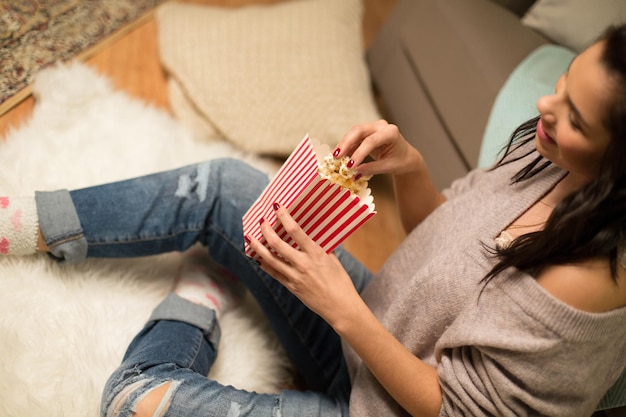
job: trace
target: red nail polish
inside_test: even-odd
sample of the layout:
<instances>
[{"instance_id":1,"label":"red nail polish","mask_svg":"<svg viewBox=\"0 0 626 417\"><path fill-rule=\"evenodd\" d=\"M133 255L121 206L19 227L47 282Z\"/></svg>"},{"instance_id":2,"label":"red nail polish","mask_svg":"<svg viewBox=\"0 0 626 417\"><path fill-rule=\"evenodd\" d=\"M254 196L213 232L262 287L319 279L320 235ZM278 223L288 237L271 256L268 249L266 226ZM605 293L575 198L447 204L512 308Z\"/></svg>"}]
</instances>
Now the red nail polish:
<instances>
[{"instance_id":1,"label":"red nail polish","mask_svg":"<svg viewBox=\"0 0 626 417\"><path fill-rule=\"evenodd\" d=\"M362 176L363 175L359 173L354 177L354 181L358 181Z\"/></svg>"},{"instance_id":2,"label":"red nail polish","mask_svg":"<svg viewBox=\"0 0 626 417\"><path fill-rule=\"evenodd\" d=\"M353 159L350 159L347 164L346 166L349 168L351 168L354 164L355 163Z\"/></svg>"},{"instance_id":3,"label":"red nail polish","mask_svg":"<svg viewBox=\"0 0 626 417\"><path fill-rule=\"evenodd\" d=\"M244 238L245 242L249 244L251 243L251 240L249 236L245 235Z\"/></svg>"},{"instance_id":4,"label":"red nail polish","mask_svg":"<svg viewBox=\"0 0 626 417\"><path fill-rule=\"evenodd\" d=\"M275 211L279 209L280 207L281 206L277 203L273 203L273 208Z\"/></svg>"},{"instance_id":5,"label":"red nail polish","mask_svg":"<svg viewBox=\"0 0 626 417\"><path fill-rule=\"evenodd\" d=\"M336 157L340 154L340 148L336 148L333 153L333 157L337 158Z\"/></svg>"},{"instance_id":6,"label":"red nail polish","mask_svg":"<svg viewBox=\"0 0 626 417\"><path fill-rule=\"evenodd\" d=\"M260 225L264 223L265 219L263 218L262 217L259 221L259 223Z\"/></svg>"}]
</instances>

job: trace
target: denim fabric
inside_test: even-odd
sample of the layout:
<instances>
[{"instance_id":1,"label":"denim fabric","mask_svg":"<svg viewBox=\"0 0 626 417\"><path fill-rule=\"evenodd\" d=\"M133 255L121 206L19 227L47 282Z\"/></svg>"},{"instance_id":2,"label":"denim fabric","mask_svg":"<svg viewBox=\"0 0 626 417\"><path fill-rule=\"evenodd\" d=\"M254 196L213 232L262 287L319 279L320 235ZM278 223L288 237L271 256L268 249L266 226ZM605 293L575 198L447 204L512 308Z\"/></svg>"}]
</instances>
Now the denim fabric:
<instances>
[{"instance_id":1,"label":"denim fabric","mask_svg":"<svg viewBox=\"0 0 626 417\"><path fill-rule=\"evenodd\" d=\"M206 377L217 355L216 344L212 339L216 329L216 323L213 311L185 300L173 294L156 307L152 318L131 343L121 365L109 379L104 391L101 416L131 417L139 401L152 390L166 383L172 383L163 401L162 417L187 416L283 416L348 416L348 398L337 399L318 393L285 390L279 394L257 394L222 385Z\"/></svg>"},{"instance_id":2,"label":"denim fabric","mask_svg":"<svg viewBox=\"0 0 626 417\"><path fill-rule=\"evenodd\" d=\"M86 258L88 245L83 233L80 220L75 211L67 208L72 207L71 196L67 190L60 190L49 192L36 192L35 196L41 232L50 251L51 255L57 259L62 263L78 263Z\"/></svg>"},{"instance_id":3,"label":"denim fabric","mask_svg":"<svg viewBox=\"0 0 626 417\"><path fill-rule=\"evenodd\" d=\"M243 251L242 216L266 186L268 180L265 175L237 160L220 159L129 180L71 191L71 203L47 204L45 193L37 195L43 234L46 241L53 238L43 231L53 229L49 224L61 218L60 224L70 223L68 230L55 230L55 234L65 236L67 241L56 245L56 253L66 254L66 259L75 262L81 259L80 249L76 250L70 244L83 238L87 243L86 255L90 257L131 257L158 254L170 251L183 251L199 241L206 246L213 259L229 270L244 283L255 297L308 388L337 400L347 401L350 390L350 382L339 338L332 328L271 277L262 271ZM358 290L362 290L372 278L372 274L340 247L336 253ZM311 398L312 403L319 403L317 395L300 393L301 398ZM70 221L75 215L80 221L80 229Z\"/></svg>"}]
</instances>

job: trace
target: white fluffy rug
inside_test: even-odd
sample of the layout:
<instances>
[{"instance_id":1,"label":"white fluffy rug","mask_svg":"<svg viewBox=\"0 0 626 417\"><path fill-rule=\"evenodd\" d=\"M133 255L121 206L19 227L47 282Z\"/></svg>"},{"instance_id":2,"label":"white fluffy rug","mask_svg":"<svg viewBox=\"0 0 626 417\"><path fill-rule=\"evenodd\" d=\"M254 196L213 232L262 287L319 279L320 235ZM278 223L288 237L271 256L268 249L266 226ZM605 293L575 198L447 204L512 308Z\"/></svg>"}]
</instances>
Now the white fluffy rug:
<instances>
[{"instance_id":1,"label":"white fluffy rug","mask_svg":"<svg viewBox=\"0 0 626 417\"><path fill-rule=\"evenodd\" d=\"M180 255L170 254L156 257L127 260L92 260L79 266L60 267L43 255L24 257L0 257L0 417L71 416L91 417L98 415L101 390L110 373L117 367L130 340L143 325L154 307L170 290ZM149 173L221 156L235 156L246 160L270 174L276 167L271 163L241 152L226 144L195 138L169 115L113 90L110 81L81 64L44 70L33 85L37 102L31 119L0 141L0 195L24 195L36 190L81 187ZM211 376L225 383L261 392L276 391L289 377L288 366L266 324L257 317L257 306L250 300L241 307L224 315L222 321L223 334L221 350Z\"/></svg>"}]
</instances>

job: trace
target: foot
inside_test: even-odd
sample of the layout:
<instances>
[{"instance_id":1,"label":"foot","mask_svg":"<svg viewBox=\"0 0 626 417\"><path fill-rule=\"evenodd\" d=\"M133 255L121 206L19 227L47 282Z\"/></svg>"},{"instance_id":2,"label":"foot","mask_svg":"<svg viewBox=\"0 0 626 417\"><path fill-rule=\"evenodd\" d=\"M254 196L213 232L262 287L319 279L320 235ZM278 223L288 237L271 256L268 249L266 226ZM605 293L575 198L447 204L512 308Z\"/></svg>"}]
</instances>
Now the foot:
<instances>
[{"instance_id":1,"label":"foot","mask_svg":"<svg viewBox=\"0 0 626 417\"><path fill-rule=\"evenodd\" d=\"M184 253L179 273L175 285L174 292L181 297L198 304L214 310L219 314L238 305L245 295L245 287L233 276L227 271L219 266L210 256L206 248L198 247L190 249Z\"/></svg>"},{"instance_id":2,"label":"foot","mask_svg":"<svg viewBox=\"0 0 626 417\"><path fill-rule=\"evenodd\" d=\"M22 197L18 198L12 197L0 196L0 255L27 255L36 253L37 249L39 232L36 205L34 197Z\"/></svg>"}]
</instances>

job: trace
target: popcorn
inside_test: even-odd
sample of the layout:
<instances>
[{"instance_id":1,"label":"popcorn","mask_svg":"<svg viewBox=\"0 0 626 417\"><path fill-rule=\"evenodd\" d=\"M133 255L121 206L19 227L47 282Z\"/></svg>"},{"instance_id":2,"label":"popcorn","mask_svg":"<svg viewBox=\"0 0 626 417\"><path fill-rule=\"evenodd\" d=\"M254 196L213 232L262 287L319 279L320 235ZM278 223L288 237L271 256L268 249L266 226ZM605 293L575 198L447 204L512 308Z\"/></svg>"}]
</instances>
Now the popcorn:
<instances>
[{"instance_id":1,"label":"popcorn","mask_svg":"<svg viewBox=\"0 0 626 417\"><path fill-rule=\"evenodd\" d=\"M318 172L321 177L350 190L352 193L357 194L368 187L368 181L372 177L363 175L356 179L357 171L346 166L350 158L346 156L339 158L334 158L333 154L328 154L319 165Z\"/></svg>"},{"instance_id":2,"label":"popcorn","mask_svg":"<svg viewBox=\"0 0 626 417\"><path fill-rule=\"evenodd\" d=\"M357 174L355 170L347 168L348 158L337 160L333 157L328 146L312 139L307 135L290 155L263 192L243 216L242 223L244 235L258 240L270 249L262 234L259 221L263 218L286 243L298 248L297 242L292 239L278 220L272 203L277 203L286 208L292 217L304 231L327 252L331 252L349 236L376 213L372 194L367 185L370 176L362 176L358 180L354 179ZM258 255L245 243L246 254L257 260Z\"/></svg>"}]
</instances>

